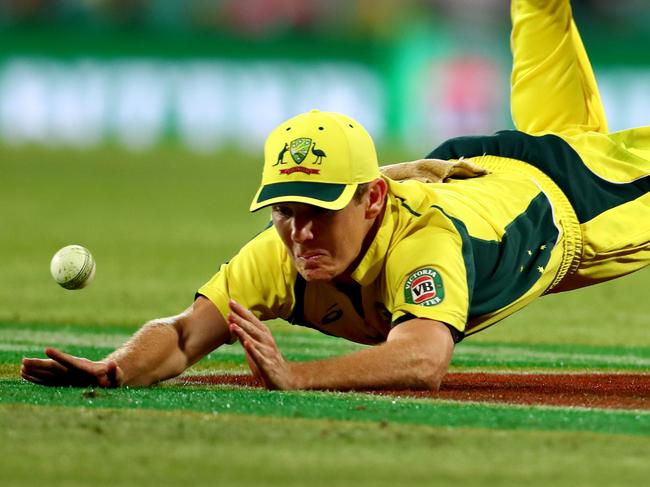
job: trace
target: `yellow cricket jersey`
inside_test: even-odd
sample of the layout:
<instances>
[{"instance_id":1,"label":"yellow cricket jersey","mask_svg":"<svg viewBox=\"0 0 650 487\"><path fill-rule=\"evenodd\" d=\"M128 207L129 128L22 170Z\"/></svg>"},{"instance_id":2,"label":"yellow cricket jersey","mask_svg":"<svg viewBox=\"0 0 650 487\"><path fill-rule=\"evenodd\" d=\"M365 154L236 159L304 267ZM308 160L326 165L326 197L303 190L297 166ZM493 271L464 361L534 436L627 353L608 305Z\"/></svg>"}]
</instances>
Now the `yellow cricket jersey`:
<instances>
[{"instance_id":1,"label":"yellow cricket jersey","mask_svg":"<svg viewBox=\"0 0 650 487\"><path fill-rule=\"evenodd\" d=\"M255 312L262 319L279 318L361 343L372 344L384 341L392 326L416 316L441 321L456 330L455 340L478 331L520 309L541 294L578 288L630 273L650 264L650 126L609 133L597 86L567 0L541 1L517 0L512 2L513 32L512 112L518 131L504 131L491 136L454 138L440 145L427 157L448 160L467 159L490 170L486 177L435 184L389 182L387 205L378 233L353 274L355 285L341 286L321 282L307 283L298 275L278 235L272 227L258 235L197 292L212 300L224 317L229 313L228 298L232 297Z\"/></svg>"},{"instance_id":2,"label":"yellow cricket jersey","mask_svg":"<svg viewBox=\"0 0 650 487\"><path fill-rule=\"evenodd\" d=\"M558 272L548 292L561 292L594 284L625 275L645 267L650 261L650 127L639 127L612 133L586 131L573 127L558 133L527 134L519 131L502 131L492 136L462 137L448 140L432 152L429 157L442 159L469 158L497 174L504 170L522 171L539 184L552 201L555 219L563 230L561 242L564 253Z\"/></svg>"},{"instance_id":3,"label":"yellow cricket jersey","mask_svg":"<svg viewBox=\"0 0 650 487\"><path fill-rule=\"evenodd\" d=\"M352 275L355 284L345 286L322 282L307 282L298 274L275 229L270 227L257 236L215 274L198 292L212 301L225 317L229 313L228 299L232 298L249 308L262 320L278 318L360 343L373 344L384 341L393 326L414 317L427 318L444 322L457 330L456 339L476 332L516 311L557 284L575 263L580 248L578 222L566 197L554 182L540 170L519 160L485 153L472 160L491 171L488 175L473 179L455 180L441 184L426 184L415 181L397 182L390 180L386 211L374 240Z\"/></svg>"}]
</instances>

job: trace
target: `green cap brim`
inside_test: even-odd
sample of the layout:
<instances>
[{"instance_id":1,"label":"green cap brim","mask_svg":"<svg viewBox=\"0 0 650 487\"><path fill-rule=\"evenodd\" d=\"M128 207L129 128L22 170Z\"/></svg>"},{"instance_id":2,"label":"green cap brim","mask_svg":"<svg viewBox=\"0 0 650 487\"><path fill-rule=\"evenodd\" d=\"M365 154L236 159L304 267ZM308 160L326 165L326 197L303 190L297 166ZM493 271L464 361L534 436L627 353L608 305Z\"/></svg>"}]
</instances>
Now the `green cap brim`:
<instances>
[{"instance_id":1,"label":"green cap brim","mask_svg":"<svg viewBox=\"0 0 650 487\"><path fill-rule=\"evenodd\" d=\"M250 207L250 211L254 212L264 207L283 202L293 202L309 204L327 209L336 210L344 208L350 201L358 185L356 184L343 184L308 182L297 182L288 182L274 183L262 186L258 191Z\"/></svg>"}]
</instances>

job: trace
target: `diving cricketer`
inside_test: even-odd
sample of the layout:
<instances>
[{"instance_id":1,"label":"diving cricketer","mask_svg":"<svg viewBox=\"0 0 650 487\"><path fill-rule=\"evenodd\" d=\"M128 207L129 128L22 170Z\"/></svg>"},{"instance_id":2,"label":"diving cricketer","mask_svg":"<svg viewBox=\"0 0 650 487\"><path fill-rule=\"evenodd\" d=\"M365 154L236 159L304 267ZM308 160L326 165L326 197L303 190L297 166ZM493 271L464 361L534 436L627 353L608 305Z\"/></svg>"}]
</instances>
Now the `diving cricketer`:
<instances>
[{"instance_id":1,"label":"diving cricketer","mask_svg":"<svg viewBox=\"0 0 650 487\"><path fill-rule=\"evenodd\" d=\"M443 142L423 161L379 169L373 141L361 125L345 115L314 110L281 123L267 138L261 184L251 203L251 211L271 207L272 225L249 242L198 291L193 305L179 315L146 323L130 340L104 360L95 362L46 348L49 359L24 358L21 373L26 380L45 385L145 386L176 376L216 348L240 340L252 371L269 389L437 389L446 374L455 343L503 319L544 294L571 290L622 276L646 266L650 260L650 126L609 133L596 82L574 21L568 0L512 0L512 41L513 59L511 107L516 129L490 136L462 137ZM372 346L355 353L313 362L287 362L264 321L275 318Z\"/></svg>"}]
</instances>

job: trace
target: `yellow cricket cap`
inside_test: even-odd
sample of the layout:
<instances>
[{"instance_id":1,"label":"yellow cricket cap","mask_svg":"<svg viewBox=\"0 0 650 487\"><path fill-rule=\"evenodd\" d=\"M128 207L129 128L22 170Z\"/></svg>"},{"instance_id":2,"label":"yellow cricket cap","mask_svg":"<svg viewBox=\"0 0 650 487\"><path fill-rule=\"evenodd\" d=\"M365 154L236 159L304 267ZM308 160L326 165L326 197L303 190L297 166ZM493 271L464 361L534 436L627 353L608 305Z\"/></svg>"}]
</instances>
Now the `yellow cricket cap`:
<instances>
[{"instance_id":1,"label":"yellow cricket cap","mask_svg":"<svg viewBox=\"0 0 650 487\"><path fill-rule=\"evenodd\" d=\"M338 113L312 110L290 119L275 128L266 140L264 152L264 165L261 185L250 206L250 212L279 202L299 202L334 210L342 209L350 202L358 185L369 182L380 176L376 152L372 139L363 126L353 119Z\"/></svg>"}]
</instances>

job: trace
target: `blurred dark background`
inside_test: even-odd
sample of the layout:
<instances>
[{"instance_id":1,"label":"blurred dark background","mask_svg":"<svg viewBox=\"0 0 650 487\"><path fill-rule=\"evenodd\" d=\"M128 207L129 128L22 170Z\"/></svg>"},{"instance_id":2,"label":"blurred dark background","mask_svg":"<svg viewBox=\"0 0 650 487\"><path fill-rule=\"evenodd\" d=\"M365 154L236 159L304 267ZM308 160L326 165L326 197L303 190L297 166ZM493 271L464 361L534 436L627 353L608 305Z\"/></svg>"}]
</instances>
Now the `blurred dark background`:
<instances>
[{"instance_id":1,"label":"blurred dark background","mask_svg":"<svg viewBox=\"0 0 650 487\"><path fill-rule=\"evenodd\" d=\"M509 51L509 1L497 0L1 0L0 5L0 143L59 145L85 148L110 141L137 151L170 140L196 151L209 152L227 145L245 151L258 151L268 131L284 119L313 107L346 112L364 123L380 144L407 147L420 154L447 136L488 132L511 127L508 104ZM574 13L596 71L612 130L648 123L650 108L650 3L646 0L573 0Z\"/></svg>"},{"instance_id":2,"label":"blurred dark background","mask_svg":"<svg viewBox=\"0 0 650 487\"><path fill-rule=\"evenodd\" d=\"M504 23L509 6L507 1L500 0L230 0L3 0L0 4L0 21L3 27L37 26L53 26L63 28L116 31L127 29L145 29L169 34L176 32L211 31L228 32L239 36L255 38L296 30L321 35L332 35L392 37L398 34L394 26L423 18L434 21L471 22L471 29ZM613 29L623 26L628 29L646 28L650 19L650 3L644 0L572 0L576 16L587 15Z\"/></svg>"}]
</instances>

